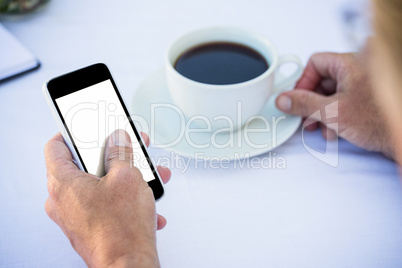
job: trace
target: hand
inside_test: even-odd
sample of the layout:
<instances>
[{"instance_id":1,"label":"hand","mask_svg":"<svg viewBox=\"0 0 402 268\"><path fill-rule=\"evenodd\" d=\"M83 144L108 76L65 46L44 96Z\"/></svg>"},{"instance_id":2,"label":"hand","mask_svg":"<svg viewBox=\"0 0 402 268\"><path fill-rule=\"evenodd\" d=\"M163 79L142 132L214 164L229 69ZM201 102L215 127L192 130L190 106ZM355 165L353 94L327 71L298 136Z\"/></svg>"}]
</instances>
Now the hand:
<instances>
[{"instance_id":1,"label":"hand","mask_svg":"<svg viewBox=\"0 0 402 268\"><path fill-rule=\"evenodd\" d=\"M125 131L117 130L108 139L105 152L105 170L107 175L101 178L81 171L73 164L71 154L62 137L59 133L48 142L45 148L49 196L45 205L45 209L49 217L58 224L70 241L73 247L89 266L99 267L128 265L138 267L154 267L159 265L156 249L156 229L162 229L166 224L166 218L156 214L154 197L151 189L143 179L139 170L132 166L132 151L130 137ZM159 166L158 171L164 183L167 183L171 175L170 170ZM142 134L148 146L149 140L146 135Z\"/></svg>"},{"instance_id":2,"label":"hand","mask_svg":"<svg viewBox=\"0 0 402 268\"><path fill-rule=\"evenodd\" d=\"M390 157L395 157L390 137L390 133L377 104L374 100L370 80L364 69L359 63L355 55L351 54L319 53L311 57L301 78L296 85L296 90L283 93L277 98L276 104L279 109L287 113L305 117L309 117L321 109L322 118L311 116L307 130L314 130L320 125L325 139L332 140L339 136L356 145L367 150L381 152ZM336 122L330 115L337 115L338 130L330 124ZM338 100L338 105L329 105L337 102Z\"/></svg>"}]
</instances>

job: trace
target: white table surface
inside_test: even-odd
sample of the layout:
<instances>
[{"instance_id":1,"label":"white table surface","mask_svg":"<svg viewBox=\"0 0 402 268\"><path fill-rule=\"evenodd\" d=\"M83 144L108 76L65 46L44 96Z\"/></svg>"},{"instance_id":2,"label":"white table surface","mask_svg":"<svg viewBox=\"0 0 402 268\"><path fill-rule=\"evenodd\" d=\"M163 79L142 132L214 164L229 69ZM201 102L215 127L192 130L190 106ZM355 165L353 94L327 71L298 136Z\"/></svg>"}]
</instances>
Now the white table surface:
<instances>
[{"instance_id":1,"label":"white table surface","mask_svg":"<svg viewBox=\"0 0 402 268\"><path fill-rule=\"evenodd\" d=\"M305 62L312 53L319 51L346 52L349 48L341 29L339 9L344 1L296 0L251 0L245 1L221 0L186 1L182 0L154 1L52 0L48 8L39 14L16 21L3 21L5 26L39 57L42 63L40 70L0 85L0 267L81 267L86 265L72 248L60 229L44 213L44 203L47 197L46 178L43 150L45 144L58 130L41 93L41 87L44 81L55 76L95 62L106 62L111 69L125 97L130 100L137 85L150 73L162 65L165 48L173 38L191 29L214 25L235 25L245 27L262 33L275 43L280 54L291 52L298 54ZM375 153L368 153L343 141L339 143L339 167L333 168L319 161L309 154L302 145L300 131L284 145L274 150L275 155L286 159L286 169L241 168L217 169L191 166L187 171L172 167L173 175L171 182L166 186L166 196L157 205L158 211L168 219L168 226L158 233L158 247L161 264L166 267L402 267L402 197L400 183L394 163ZM307 133L308 144L324 149L325 143L319 132ZM170 155L167 151L151 148L150 152L153 157Z\"/></svg>"}]
</instances>

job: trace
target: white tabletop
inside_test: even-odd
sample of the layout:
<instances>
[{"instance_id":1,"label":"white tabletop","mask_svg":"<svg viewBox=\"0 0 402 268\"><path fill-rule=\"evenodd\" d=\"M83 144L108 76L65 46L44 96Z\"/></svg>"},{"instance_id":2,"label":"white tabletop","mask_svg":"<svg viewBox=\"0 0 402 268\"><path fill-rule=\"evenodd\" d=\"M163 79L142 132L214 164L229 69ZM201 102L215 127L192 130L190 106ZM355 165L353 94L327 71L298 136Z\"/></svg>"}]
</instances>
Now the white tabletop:
<instances>
[{"instance_id":1,"label":"white tabletop","mask_svg":"<svg viewBox=\"0 0 402 268\"><path fill-rule=\"evenodd\" d=\"M47 197L46 178L43 150L45 144L58 130L41 93L41 87L44 81L57 75L97 62L106 62L111 69L125 97L129 100L142 79L162 65L164 50L173 38L189 30L210 25L232 25L245 27L261 33L274 42L280 54L291 52L299 55L305 63L312 53L319 51L345 52L349 49L340 24L340 8L344 0L321 1L317 0L252 0L244 1L220 0L186 1L182 0L156 1L135 1L75 0L65 1L53 0L45 11L18 21L3 21L4 25L28 47L42 62L42 69L0 85L0 267L81 267L86 265L72 248L60 229L44 213L44 203ZM166 267L402 267L402 197L399 179L394 163L375 153L368 153L341 140L339 144L339 165L334 168L319 161L305 150L299 131L285 144L274 150L275 155L286 160L286 169L234 167L219 170L193 163L188 170L172 166L173 178L166 188L166 196L157 205L158 211L168 219L168 226L158 233L158 247L161 264ZM325 142L318 131L305 134L307 143L316 148L325 148ZM153 148L149 151L153 157L169 156L169 152ZM258 158L270 157L268 153Z\"/></svg>"}]
</instances>

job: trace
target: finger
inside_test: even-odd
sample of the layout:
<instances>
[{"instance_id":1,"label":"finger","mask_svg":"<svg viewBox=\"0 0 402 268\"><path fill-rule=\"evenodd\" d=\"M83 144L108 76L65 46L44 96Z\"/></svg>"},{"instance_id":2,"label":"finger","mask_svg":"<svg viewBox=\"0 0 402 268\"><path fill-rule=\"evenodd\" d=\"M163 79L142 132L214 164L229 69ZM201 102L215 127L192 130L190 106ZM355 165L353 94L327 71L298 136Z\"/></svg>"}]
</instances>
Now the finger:
<instances>
[{"instance_id":1,"label":"finger","mask_svg":"<svg viewBox=\"0 0 402 268\"><path fill-rule=\"evenodd\" d=\"M161 215L158 214L157 217L157 230L161 230L166 226L167 222L166 218Z\"/></svg>"},{"instance_id":2,"label":"finger","mask_svg":"<svg viewBox=\"0 0 402 268\"><path fill-rule=\"evenodd\" d=\"M332 94L336 92L337 82L335 80L328 78L330 79L324 79L321 81L319 86L322 90L322 94L327 95L328 95Z\"/></svg>"},{"instance_id":3,"label":"finger","mask_svg":"<svg viewBox=\"0 0 402 268\"><path fill-rule=\"evenodd\" d=\"M149 147L150 141L149 142L149 137L146 133L142 132L141 133L142 138L145 143L147 147Z\"/></svg>"},{"instance_id":4,"label":"finger","mask_svg":"<svg viewBox=\"0 0 402 268\"><path fill-rule=\"evenodd\" d=\"M304 129L308 131L315 131L319 126L319 125L317 122L306 126Z\"/></svg>"},{"instance_id":5,"label":"finger","mask_svg":"<svg viewBox=\"0 0 402 268\"><path fill-rule=\"evenodd\" d=\"M335 97L331 96L324 96L311 91L303 90L294 90L280 94L276 100L276 106L285 113L307 117L312 120L321 121L325 120L325 117L321 119L320 109L324 107L328 104L333 102Z\"/></svg>"},{"instance_id":6,"label":"finger","mask_svg":"<svg viewBox=\"0 0 402 268\"><path fill-rule=\"evenodd\" d=\"M300 80L296 84L296 88L309 90L314 91L321 81L322 79L329 78L337 82L337 77L342 57L340 54L332 53L316 53L310 57L302 76Z\"/></svg>"},{"instance_id":7,"label":"finger","mask_svg":"<svg viewBox=\"0 0 402 268\"><path fill-rule=\"evenodd\" d=\"M130 166L131 168L133 161L133 156L131 140L129 135L126 131L122 130L116 130L110 135L106 144L104 159L105 172L108 173L113 167Z\"/></svg>"},{"instance_id":8,"label":"finger","mask_svg":"<svg viewBox=\"0 0 402 268\"><path fill-rule=\"evenodd\" d=\"M62 136L59 132L52 138L48 141L45 147L45 160L49 178L64 178L67 176L58 176L60 175L64 175L70 171L77 171L78 169L76 165L73 162L72 156L67 146L66 145Z\"/></svg>"},{"instance_id":9,"label":"finger","mask_svg":"<svg viewBox=\"0 0 402 268\"><path fill-rule=\"evenodd\" d=\"M332 141L337 139L338 137L338 136L337 132L332 129L328 128L327 140Z\"/></svg>"},{"instance_id":10,"label":"finger","mask_svg":"<svg viewBox=\"0 0 402 268\"><path fill-rule=\"evenodd\" d=\"M168 183L171 177L171 173L170 169L162 166L157 166L157 169L160 176L164 184Z\"/></svg>"},{"instance_id":11,"label":"finger","mask_svg":"<svg viewBox=\"0 0 402 268\"><path fill-rule=\"evenodd\" d=\"M337 86L336 82L335 82L330 79L324 79L326 80L322 80L317 87L316 87L314 91L319 94L326 96L329 96L335 94L337 90Z\"/></svg>"},{"instance_id":12,"label":"finger","mask_svg":"<svg viewBox=\"0 0 402 268\"><path fill-rule=\"evenodd\" d=\"M319 123L317 121L313 120L312 120L307 119L303 121L303 129L307 130L308 131L312 131L316 130L319 126Z\"/></svg>"}]
</instances>

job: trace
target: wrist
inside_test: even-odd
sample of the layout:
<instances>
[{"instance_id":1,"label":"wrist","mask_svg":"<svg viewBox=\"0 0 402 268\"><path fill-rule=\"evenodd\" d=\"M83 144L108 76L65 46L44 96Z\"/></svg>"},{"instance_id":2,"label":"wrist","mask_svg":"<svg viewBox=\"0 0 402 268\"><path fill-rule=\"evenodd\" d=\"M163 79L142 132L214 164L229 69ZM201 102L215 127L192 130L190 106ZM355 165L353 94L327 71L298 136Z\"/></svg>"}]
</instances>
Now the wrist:
<instances>
[{"instance_id":1,"label":"wrist","mask_svg":"<svg viewBox=\"0 0 402 268\"><path fill-rule=\"evenodd\" d=\"M112 268L131 267L160 267L158 258L157 257L156 250L154 254L150 254L150 252L144 253L136 253L134 254L121 256L116 259L111 263L107 265L108 268Z\"/></svg>"},{"instance_id":2,"label":"wrist","mask_svg":"<svg viewBox=\"0 0 402 268\"><path fill-rule=\"evenodd\" d=\"M97 246L92 253L90 259L87 263L90 267L160 267L155 243L153 239L142 238L142 239L129 240L123 239L114 243L109 240L104 245L97 245Z\"/></svg>"}]
</instances>

